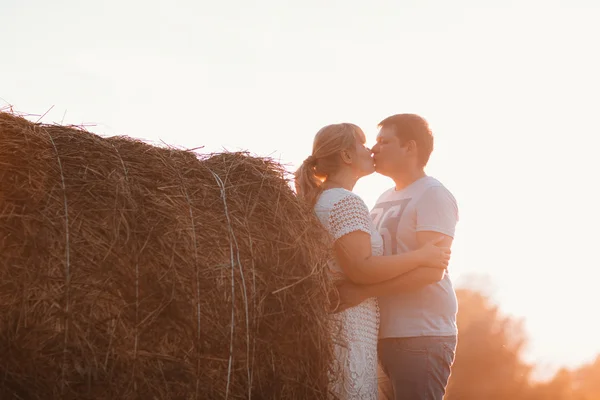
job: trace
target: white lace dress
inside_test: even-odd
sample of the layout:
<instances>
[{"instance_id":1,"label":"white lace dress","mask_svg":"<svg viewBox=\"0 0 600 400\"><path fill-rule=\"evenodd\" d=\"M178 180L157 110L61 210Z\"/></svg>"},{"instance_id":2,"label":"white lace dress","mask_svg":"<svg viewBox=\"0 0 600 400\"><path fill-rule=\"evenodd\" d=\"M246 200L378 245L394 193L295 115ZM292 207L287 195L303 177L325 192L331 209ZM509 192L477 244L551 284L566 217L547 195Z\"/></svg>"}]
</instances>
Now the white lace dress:
<instances>
[{"instance_id":1,"label":"white lace dress","mask_svg":"<svg viewBox=\"0 0 600 400\"><path fill-rule=\"evenodd\" d=\"M378 399L377 372L377 346L379 322L379 312L376 298L370 298L357 306L346 310L335 316L340 319L342 331L341 337L342 343L336 344L336 356L338 365L333 392L342 400L374 400ZM383 240L374 227L367 207L360 197L349 191L340 188L325 190L319 198L315 206L315 211L320 220L336 240L347 234L356 231L362 231L371 235L372 255L383 255ZM333 256L329 264L334 278L343 278L343 272Z\"/></svg>"}]
</instances>

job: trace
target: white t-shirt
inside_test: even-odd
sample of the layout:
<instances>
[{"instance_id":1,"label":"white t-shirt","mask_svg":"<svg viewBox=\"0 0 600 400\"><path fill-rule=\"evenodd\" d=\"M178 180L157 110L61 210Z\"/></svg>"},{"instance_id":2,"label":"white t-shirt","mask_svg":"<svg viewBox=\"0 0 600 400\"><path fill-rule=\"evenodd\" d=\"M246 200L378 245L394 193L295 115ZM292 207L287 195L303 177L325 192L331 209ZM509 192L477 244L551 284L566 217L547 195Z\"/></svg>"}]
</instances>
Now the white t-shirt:
<instances>
[{"instance_id":1,"label":"white t-shirt","mask_svg":"<svg viewBox=\"0 0 600 400\"><path fill-rule=\"evenodd\" d=\"M371 213L376 228L383 238L385 255L393 255L418 249L417 231L434 231L453 237L458 219L458 209L456 201L452 194L434 177L425 176L398 192L393 187L381 195ZM441 281L424 287L418 290L379 297L380 317L379 339L386 338L429 336L449 336L457 334L456 318L457 308L457 300L448 272Z\"/></svg>"}]
</instances>

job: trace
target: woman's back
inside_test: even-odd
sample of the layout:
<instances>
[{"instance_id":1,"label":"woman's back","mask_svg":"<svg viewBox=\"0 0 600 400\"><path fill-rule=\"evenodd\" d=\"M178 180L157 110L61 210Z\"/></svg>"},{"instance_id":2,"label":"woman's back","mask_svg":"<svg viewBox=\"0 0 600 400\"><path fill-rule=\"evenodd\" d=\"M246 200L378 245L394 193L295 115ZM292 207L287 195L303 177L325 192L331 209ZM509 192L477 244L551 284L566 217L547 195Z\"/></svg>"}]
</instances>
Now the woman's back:
<instances>
[{"instance_id":1,"label":"woman's back","mask_svg":"<svg viewBox=\"0 0 600 400\"><path fill-rule=\"evenodd\" d=\"M342 337L343 343L336 347L337 358L341 365L342 370L333 389L341 399L377 399L377 348L379 317L378 306L375 298L370 298L359 305L345 310L335 315L340 319L342 326ZM348 190L341 188L332 188L324 191L318 198L314 208L316 214L321 222L331 235L334 241L351 232L362 231L369 234L371 238L372 255L378 256L383 254L383 240L372 224L367 207L360 197ZM335 258L332 254L329 264L334 279L343 279L345 275Z\"/></svg>"}]
</instances>

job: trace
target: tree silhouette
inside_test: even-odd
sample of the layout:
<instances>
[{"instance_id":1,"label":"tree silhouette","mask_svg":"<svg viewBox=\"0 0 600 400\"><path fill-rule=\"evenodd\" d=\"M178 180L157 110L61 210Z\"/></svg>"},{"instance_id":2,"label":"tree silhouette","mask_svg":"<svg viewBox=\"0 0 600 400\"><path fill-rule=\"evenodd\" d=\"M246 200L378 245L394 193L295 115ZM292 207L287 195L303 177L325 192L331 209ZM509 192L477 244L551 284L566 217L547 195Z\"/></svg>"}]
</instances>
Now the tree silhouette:
<instances>
[{"instance_id":1,"label":"tree silhouette","mask_svg":"<svg viewBox=\"0 0 600 400\"><path fill-rule=\"evenodd\" d=\"M470 288L457 290L459 305L458 321L459 333L457 352L445 400L600 400L600 356L593 362L573 370L561 369L550 380L543 382L534 382L531 378L532 365L525 362L521 356L527 339L521 321L511 317L502 315L498 307L483 293ZM382 394L391 393L391 388L382 385L380 393L382 400L393 398Z\"/></svg>"},{"instance_id":2,"label":"tree silhouette","mask_svg":"<svg viewBox=\"0 0 600 400\"><path fill-rule=\"evenodd\" d=\"M456 291L460 306L458 315L459 337L456 357L446 396L447 400L477 400L486 399L493 400L516 399L524 398L529 387L529 378L531 367L521 360L521 354L525 339L521 323L510 318L501 316L497 307L484 295L475 291L465 289Z\"/></svg>"}]
</instances>

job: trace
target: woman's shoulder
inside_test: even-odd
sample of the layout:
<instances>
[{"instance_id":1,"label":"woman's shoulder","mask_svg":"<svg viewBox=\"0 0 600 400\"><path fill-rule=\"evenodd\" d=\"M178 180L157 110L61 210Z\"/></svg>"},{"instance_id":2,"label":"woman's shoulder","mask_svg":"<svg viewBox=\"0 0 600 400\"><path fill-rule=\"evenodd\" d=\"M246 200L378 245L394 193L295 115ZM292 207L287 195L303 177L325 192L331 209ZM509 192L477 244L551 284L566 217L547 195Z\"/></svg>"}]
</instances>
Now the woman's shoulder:
<instances>
[{"instance_id":1,"label":"woman's shoulder","mask_svg":"<svg viewBox=\"0 0 600 400\"><path fill-rule=\"evenodd\" d=\"M322 209L331 209L335 206L341 204L346 204L353 205L362 206L366 207L366 205L360 196L359 196L353 192L343 188L334 188L323 191L317 200L315 207Z\"/></svg>"}]
</instances>

